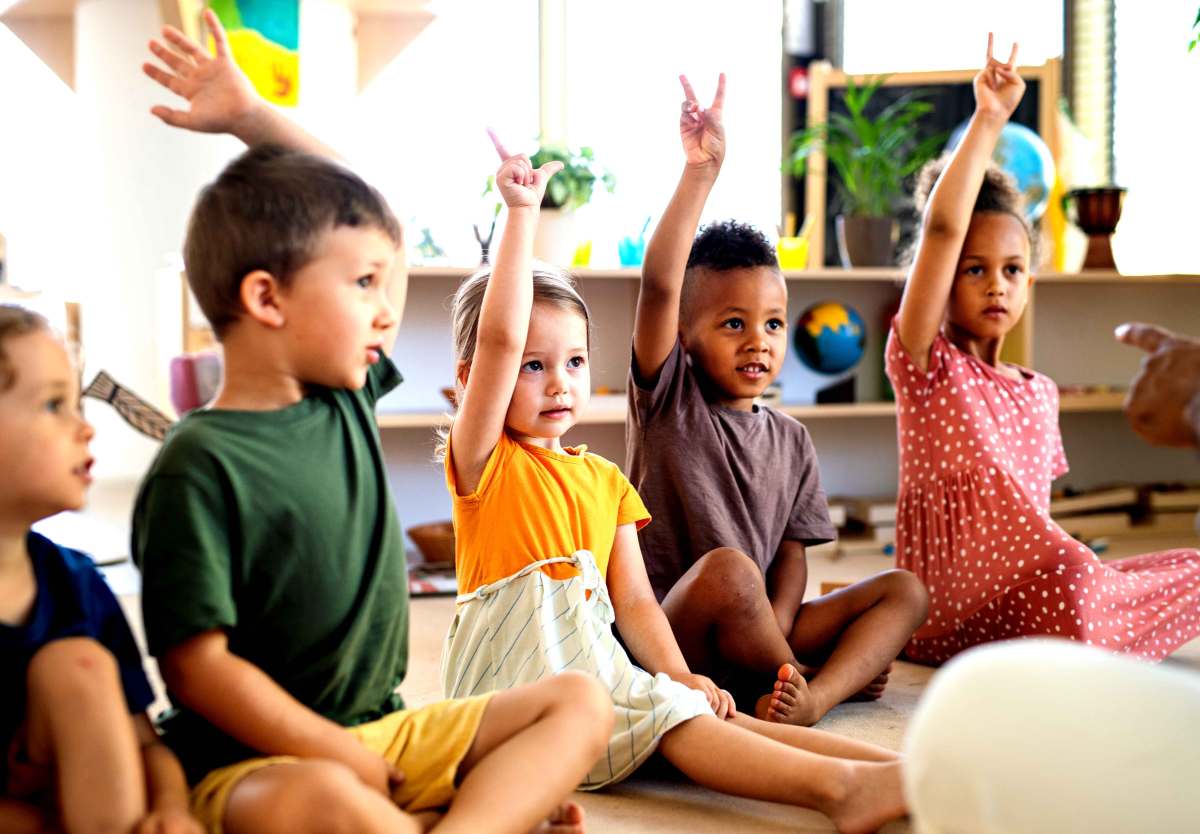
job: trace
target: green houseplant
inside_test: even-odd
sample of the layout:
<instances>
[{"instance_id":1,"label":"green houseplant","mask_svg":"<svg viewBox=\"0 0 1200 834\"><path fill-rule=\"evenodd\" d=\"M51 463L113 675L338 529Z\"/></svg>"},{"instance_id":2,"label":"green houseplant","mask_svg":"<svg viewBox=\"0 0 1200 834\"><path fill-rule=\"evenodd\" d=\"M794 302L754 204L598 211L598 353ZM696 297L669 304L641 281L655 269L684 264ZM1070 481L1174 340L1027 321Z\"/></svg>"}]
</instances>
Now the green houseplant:
<instances>
[{"instance_id":1,"label":"green houseplant","mask_svg":"<svg viewBox=\"0 0 1200 834\"><path fill-rule=\"evenodd\" d=\"M786 164L795 178L803 178L811 155L821 150L838 175L834 180L843 213L837 217L838 244L844 266L874 266L891 264L899 226L895 216L907 178L940 152L947 138L945 133L920 138L919 122L933 107L916 93L907 93L881 108L871 108L871 101L886 79L881 77L860 82L850 78L844 94L846 113L832 112L827 121L795 132L790 139Z\"/></svg>"},{"instance_id":2,"label":"green houseplant","mask_svg":"<svg viewBox=\"0 0 1200 834\"><path fill-rule=\"evenodd\" d=\"M536 168L552 160L563 163L563 169L550 180L544 196L534 243L534 257L566 268L573 263L578 242L576 233L575 210L587 204L591 199L598 183L611 193L615 185L615 177L596 162L592 148L582 147L577 150L555 143L543 143L531 158L531 164Z\"/></svg>"},{"instance_id":3,"label":"green houseplant","mask_svg":"<svg viewBox=\"0 0 1200 834\"><path fill-rule=\"evenodd\" d=\"M542 204L542 208L573 210L589 203L598 180L610 194L615 186L615 177L596 163L593 150L589 147L581 147L577 152L563 144L548 143L542 144L530 160L533 167L537 168L549 161L560 161L565 168L550 180Z\"/></svg>"}]
</instances>

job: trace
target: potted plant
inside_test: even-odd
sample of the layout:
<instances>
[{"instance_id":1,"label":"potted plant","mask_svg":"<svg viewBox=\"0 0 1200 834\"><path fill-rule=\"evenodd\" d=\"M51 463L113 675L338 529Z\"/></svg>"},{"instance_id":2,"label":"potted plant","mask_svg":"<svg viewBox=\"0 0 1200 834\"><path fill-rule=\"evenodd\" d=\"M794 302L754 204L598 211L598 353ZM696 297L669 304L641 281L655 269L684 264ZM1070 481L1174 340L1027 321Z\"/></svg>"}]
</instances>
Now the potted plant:
<instances>
[{"instance_id":1,"label":"potted plant","mask_svg":"<svg viewBox=\"0 0 1200 834\"><path fill-rule=\"evenodd\" d=\"M596 163L592 149L583 146L576 151L563 144L544 143L531 158L531 165L536 168L550 161L559 161L565 167L550 180L544 196L534 244L535 257L560 266L570 266L575 253L576 243L574 211L589 202L599 181L610 194L615 186L615 177Z\"/></svg>"},{"instance_id":2,"label":"potted plant","mask_svg":"<svg viewBox=\"0 0 1200 834\"><path fill-rule=\"evenodd\" d=\"M831 113L827 122L796 131L791 138L786 162L795 178L803 178L809 157L820 149L839 175L835 181L842 211L836 219L839 252L844 267L891 265L900 226L894 215L904 193L905 179L938 154L946 141L944 132L920 139L918 122L933 106L915 93L906 93L871 116L867 111L876 92L882 87L885 78L872 78L863 83L850 79L844 94L846 113Z\"/></svg>"}]
</instances>

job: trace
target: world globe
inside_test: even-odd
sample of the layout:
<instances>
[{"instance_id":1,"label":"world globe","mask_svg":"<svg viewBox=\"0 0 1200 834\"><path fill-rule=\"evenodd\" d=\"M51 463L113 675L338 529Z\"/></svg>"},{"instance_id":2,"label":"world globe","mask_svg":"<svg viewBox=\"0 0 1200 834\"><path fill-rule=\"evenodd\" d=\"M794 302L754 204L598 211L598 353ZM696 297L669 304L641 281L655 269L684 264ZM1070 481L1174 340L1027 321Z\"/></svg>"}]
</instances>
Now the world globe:
<instances>
[{"instance_id":1,"label":"world globe","mask_svg":"<svg viewBox=\"0 0 1200 834\"><path fill-rule=\"evenodd\" d=\"M823 374L839 374L852 368L861 360L865 346L866 331L862 318L852 307L835 301L821 301L807 308L797 320L793 338L794 346L802 363L811 370Z\"/></svg>"},{"instance_id":2,"label":"world globe","mask_svg":"<svg viewBox=\"0 0 1200 834\"><path fill-rule=\"evenodd\" d=\"M993 156L994 161L1015 179L1018 187L1024 196L1026 218L1032 223L1037 221L1046 210L1056 175L1055 163L1049 148L1037 133L1024 125L1010 122L1004 126ZM953 150L961 140L968 125L965 121L953 131L947 144L947 150Z\"/></svg>"}]
</instances>

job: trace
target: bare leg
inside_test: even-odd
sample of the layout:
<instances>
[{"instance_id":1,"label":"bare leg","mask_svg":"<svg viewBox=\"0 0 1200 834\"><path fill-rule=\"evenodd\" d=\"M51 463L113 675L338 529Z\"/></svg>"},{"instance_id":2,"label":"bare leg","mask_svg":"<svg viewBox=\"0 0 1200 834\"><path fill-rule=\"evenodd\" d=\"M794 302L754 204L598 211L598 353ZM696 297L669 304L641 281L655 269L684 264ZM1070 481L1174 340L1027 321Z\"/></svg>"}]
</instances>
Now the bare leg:
<instances>
[{"instance_id":1,"label":"bare leg","mask_svg":"<svg viewBox=\"0 0 1200 834\"><path fill-rule=\"evenodd\" d=\"M730 794L803 806L825 813L844 834L875 831L887 821L903 816L906 812L901 786L900 762L867 762L826 756L783 743L712 716L700 716L675 727L661 739L660 750L680 770L701 785ZM745 762L758 762L760 767L746 767Z\"/></svg>"},{"instance_id":2,"label":"bare leg","mask_svg":"<svg viewBox=\"0 0 1200 834\"><path fill-rule=\"evenodd\" d=\"M900 760L900 755L894 751L877 745L852 739L833 733L807 727L799 727L758 719L744 713L739 713L731 720L735 725L792 747L827 756L870 762L895 762Z\"/></svg>"},{"instance_id":3,"label":"bare leg","mask_svg":"<svg viewBox=\"0 0 1200 834\"><path fill-rule=\"evenodd\" d=\"M434 829L441 834L452 832L582 832L582 808L563 801L604 753L613 721L612 701L597 681L581 673L568 672L530 684L496 693L488 704L474 742L460 768L461 785L447 813Z\"/></svg>"},{"instance_id":4,"label":"bare leg","mask_svg":"<svg viewBox=\"0 0 1200 834\"><path fill-rule=\"evenodd\" d=\"M118 674L117 663L109 651L92 639L74 638L51 642L35 654L28 667L27 750L33 763L52 768L56 774L59 809L66 833L130 831L146 813L147 801L139 747Z\"/></svg>"},{"instance_id":5,"label":"bare leg","mask_svg":"<svg viewBox=\"0 0 1200 834\"><path fill-rule=\"evenodd\" d=\"M719 548L698 559L663 599L662 606L690 669L703 674L721 673L732 666L739 672L762 677L765 685L783 664L800 665L775 617L761 572L749 557L733 549Z\"/></svg>"},{"instance_id":6,"label":"bare leg","mask_svg":"<svg viewBox=\"0 0 1200 834\"><path fill-rule=\"evenodd\" d=\"M222 826L228 834L325 834L329 832L352 831L362 834L418 834L423 830L418 821L397 808L390 798L369 788L350 769L339 763L326 760L308 760L300 762L272 766L253 772L235 786L228 800Z\"/></svg>"},{"instance_id":7,"label":"bare leg","mask_svg":"<svg viewBox=\"0 0 1200 834\"><path fill-rule=\"evenodd\" d=\"M781 667L770 705L769 720L801 725L814 724L832 707L856 694L879 697L886 682L886 670L927 614L928 594L914 574L900 570L889 570L868 579L806 603L801 608L789 637L790 646L801 660L820 665L815 674L806 682L797 674Z\"/></svg>"}]
</instances>

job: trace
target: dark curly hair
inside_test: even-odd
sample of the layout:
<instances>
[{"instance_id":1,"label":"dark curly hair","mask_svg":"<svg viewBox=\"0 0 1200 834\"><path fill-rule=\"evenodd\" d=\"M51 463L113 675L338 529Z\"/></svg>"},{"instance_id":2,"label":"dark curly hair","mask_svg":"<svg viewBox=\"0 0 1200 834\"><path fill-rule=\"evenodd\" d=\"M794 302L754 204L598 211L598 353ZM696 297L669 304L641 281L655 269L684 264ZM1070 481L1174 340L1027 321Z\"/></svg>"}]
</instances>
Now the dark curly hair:
<instances>
[{"instance_id":1,"label":"dark curly hair","mask_svg":"<svg viewBox=\"0 0 1200 834\"><path fill-rule=\"evenodd\" d=\"M680 302L680 319L685 322L690 318L695 287L697 283L695 270L702 268L709 271L718 273L741 268L765 267L774 271L779 271L776 250L761 231L751 225L731 220L726 220L704 226L695 239L689 254Z\"/></svg>"},{"instance_id":2,"label":"dark curly hair","mask_svg":"<svg viewBox=\"0 0 1200 834\"><path fill-rule=\"evenodd\" d=\"M983 212L1009 214L1019 222L1026 233L1030 246L1030 268L1039 263L1039 235L1025 216L1025 200L1013 177L993 162L987 168L972 212L977 213ZM914 205L918 216L923 215L932 191L952 156L948 153L927 163L917 174L914 191ZM920 237L917 233L902 262L910 265L915 259Z\"/></svg>"}]
</instances>

